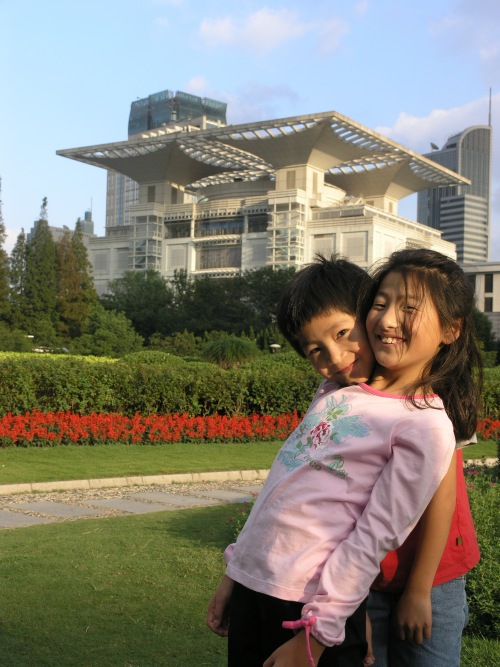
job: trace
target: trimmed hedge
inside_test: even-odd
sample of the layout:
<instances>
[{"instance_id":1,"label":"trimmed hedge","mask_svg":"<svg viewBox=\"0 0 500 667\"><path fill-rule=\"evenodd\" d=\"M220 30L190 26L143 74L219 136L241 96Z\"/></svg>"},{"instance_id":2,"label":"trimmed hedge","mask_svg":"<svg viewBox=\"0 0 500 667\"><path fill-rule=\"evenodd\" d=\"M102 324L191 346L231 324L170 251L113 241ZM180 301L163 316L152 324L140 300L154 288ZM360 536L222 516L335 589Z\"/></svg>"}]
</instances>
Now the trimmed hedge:
<instances>
[{"instance_id":1,"label":"trimmed hedge","mask_svg":"<svg viewBox=\"0 0 500 667\"><path fill-rule=\"evenodd\" d=\"M312 369L302 370L286 364L250 368L242 367L226 371L213 364L201 362L188 363L175 357L165 363L152 364L133 358L129 364L125 361L92 363L75 357L41 357L28 355L21 357L0 359L0 416L9 413L18 415L35 410L43 412L72 412L78 414L105 413L111 412L131 416L137 413L142 415L184 413L194 416L203 416L216 414L248 416L252 414L277 415L296 410L300 413L305 411L318 385L318 378Z\"/></svg>"},{"instance_id":2,"label":"trimmed hedge","mask_svg":"<svg viewBox=\"0 0 500 667\"><path fill-rule=\"evenodd\" d=\"M10 413L18 415L35 410L43 412L72 412L78 414L105 413L118 413L129 416L139 413L143 415L185 413L191 416L222 415L276 415L293 412L305 413L321 379L309 364L294 353L271 355L231 370L226 370L206 362L188 362L172 355L155 356L155 363L140 353L121 360L91 363L83 358L64 356L17 355L13 357L0 357L0 416ZM500 368L485 369L484 416L493 419L500 419Z\"/></svg>"},{"instance_id":3,"label":"trimmed hedge","mask_svg":"<svg viewBox=\"0 0 500 667\"><path fill-rule=\"evenodd\" d=\"M483 416L495 420L500 418L500 366L496 366L492 368L484 368L483 401Z\"/></svg>"}]
</instances>

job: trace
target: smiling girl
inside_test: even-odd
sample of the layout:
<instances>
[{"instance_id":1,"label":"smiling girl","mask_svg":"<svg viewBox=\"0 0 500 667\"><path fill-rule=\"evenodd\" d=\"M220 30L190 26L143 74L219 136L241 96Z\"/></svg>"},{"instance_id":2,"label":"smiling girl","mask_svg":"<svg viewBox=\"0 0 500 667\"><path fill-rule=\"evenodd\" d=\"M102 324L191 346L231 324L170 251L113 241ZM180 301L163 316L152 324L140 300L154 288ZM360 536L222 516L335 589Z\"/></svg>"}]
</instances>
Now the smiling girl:
<instances>
[{"instance_id":1,"label":"smiling girl","mask_svg":"<svg viewBox=\"0 0 500 667\"><path fill-rule=\"evenodd\" d=\"M467 496L460 448L475 436L481 384L481 358L475 337L471 313L474 301L473 289L459 265L434 251L412 249L394 253L374 274L374 282L365 312L369 339L378 362L370 386L386 391L398 392L416 407L424 407L432 392L439 395L453 423L457 443L455 492L450 473L426 512L425 523L420 524L401 548L391 553L381 562L381 572L372 586L367 606L373 626L373 651L376 667L460 667L461 635L467 622L467 604L465 590L465 575L479 561L479 552ZM436 354L425 364L426 351L438 350ZM453 513L450 529L449 514L450 502ZM431 444L422 440L422 448L429 448ZM427 419L424 411L420 418Z\"/></svg>"},{"instance_id":2,"label":"smiling girl","mask_svg":"<svg viewBox=\"0 0 500 667\"><path fill-rule=\"evenodd\" d=\"M366 383L373 362L362 324L357 317L356 300L362 278L354 265L340 261L305 268L294 278L281 299L278 321L287 338L324 378L302 422L283 445L272 466L268 478L237 541L226 550L227 571L209 606L207 623L215 633L229 637L229 667L304 667L315 663L320 667L361 667L365 654L364 601L386 553L402 544L426 508L449 469L455 446L453 426L436 391L460 377L471 390L474 340L472 334L473 295L463 274L454 261L433 252L430 258L439 259L429 280L425 279L427 255L416 252L411 270L380 270L368 299L367 330L377 361L373 382ZM457 404L459 393L447 392L447 409L456 417L457 433L470 431L474 411ZM456 283L466 281L460 299L447 292L459 291ZM359 384L340 388L339 383L351 380ZM440 309L441 296L449 304L446 312Z\"/></svg>"}]
</instances>

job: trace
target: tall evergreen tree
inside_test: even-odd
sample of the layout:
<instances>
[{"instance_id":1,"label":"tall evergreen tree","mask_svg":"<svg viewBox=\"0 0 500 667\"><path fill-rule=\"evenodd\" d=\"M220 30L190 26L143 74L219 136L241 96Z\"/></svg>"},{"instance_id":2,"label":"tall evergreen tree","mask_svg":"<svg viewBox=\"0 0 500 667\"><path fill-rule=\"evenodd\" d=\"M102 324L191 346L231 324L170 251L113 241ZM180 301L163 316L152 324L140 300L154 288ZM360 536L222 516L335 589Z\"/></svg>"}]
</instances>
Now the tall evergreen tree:
<instances>
[{"instance_id":1,"label":"tall evergreen tree","mask_svg":"<svg viewBox=\"0 0 500 667\"><path fill-rule=\"evenodd\" d=\"M79 270L81 286L83 290L87 293L87 299L90 301L95 302L97 298L97 294L95 290L92 272L92 266L88 258L88 252L84 242L80 218L78 219L75 226L75 231L72 236L71 241L73 250L75 254Z\"/></svg>"},{"instance_id":2,"label":"tall evergreen tree","mask_svg":"<svg viewBox=\"0 0 500 667\"><path fill-rule=\"evenodd\" d=\"M43 197L42 203L40 211L39 220L43 220L48 222L48 202L47 197Z\"/></svg>"},{"instance_id":3,"label":"tall evergreen tree","mask_svg":"<svg viewBox=\"0 0 500 667\"><path fill-rule=\"evenodd\" d=\"M1 193L2 183L0 176L0 319L5 321L9 319L10 312L9 295L9 258L7 253L4 248L6 237L6 233L3 216Z\"/></svg>"},{"instance_id":4,"label":"tall evergreen tree","mask_svg":"<svg viewBox=\"0 0 500 667\"><path fill-rule=\"evenodd\" d=\"M91 305L98 300L88 271L88 263L85 247L81 238L75 241L70 231L66 230L60 240L56 244L57 272L57 297L56 310L58 319L56 325L57 332L63 339L68 340L82 335L84 325L90 313Z\"/></svg>"},{"instance_id":5,"label":"tall evergreen tree","mask_svg":"<svg viewBox=\"0 0 500 667\"><path fill-rule=\"evenodd\" d=\"M11 289L10 294L11 322L15 328L26 329L27 325L26 320L27 305L26 288L26 234L22 228L11 253L10 266L10 281Z\"/></svg>"},{"instance_id":6,"label":"tall evergreen tree","mask_svg":"<svg viewBox=\"0 0 500 667\"><path fill-rule=\"evenodd\" d=\"M52 344L55 338L55 325L57 318L56 308L57 294L56 246L48 226L48 221L42 217L35 223L34 233L26 246L26 280L25 287L27 302L26 320L31 331L35 336L35 341L44 344ZM44 198L40 214L46 217L47 211L47 199Z\"/></svg>"}]
</instances>

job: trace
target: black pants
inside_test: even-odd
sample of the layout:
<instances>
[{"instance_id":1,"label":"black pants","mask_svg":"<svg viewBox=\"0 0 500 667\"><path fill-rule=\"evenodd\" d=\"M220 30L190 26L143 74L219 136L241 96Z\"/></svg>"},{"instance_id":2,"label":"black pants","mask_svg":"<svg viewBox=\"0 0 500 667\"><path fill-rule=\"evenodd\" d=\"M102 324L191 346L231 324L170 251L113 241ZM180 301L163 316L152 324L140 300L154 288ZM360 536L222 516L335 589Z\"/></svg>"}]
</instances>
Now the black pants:
<instances>
[{"instance_id":1,"label":"black pants","mask_svg":"<svg viewBox=\"0 0 500 667\"><path fill-rule=\"evenodd\" d=\"M276 649L294 636L294 631L282 628L282 622L286 620L296 621L300 618L304 603L285 601L252 591L235 582L231 600L228 646L228 667L261 667L265 661ZM347 620L345 628L345 641L340 645L326 648L319 661L317 667L362 667L367 648L366 639L366 607L364 602L353 615Z\"/></svg>"}]
</instances>

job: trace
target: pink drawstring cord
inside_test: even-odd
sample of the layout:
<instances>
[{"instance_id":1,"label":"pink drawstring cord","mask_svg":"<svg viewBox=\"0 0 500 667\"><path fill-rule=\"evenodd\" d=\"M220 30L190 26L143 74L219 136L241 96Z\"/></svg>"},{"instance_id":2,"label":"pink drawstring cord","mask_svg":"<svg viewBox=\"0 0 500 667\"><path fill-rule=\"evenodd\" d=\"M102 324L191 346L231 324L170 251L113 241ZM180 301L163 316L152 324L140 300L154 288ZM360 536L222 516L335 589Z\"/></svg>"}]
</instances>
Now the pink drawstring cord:
<instances>
[{"instance_id":1,"label":"pink drawstring cord","mask_svg":"<svg viewBox=\"0 0 500 667\"><path fill-rule=\"evenodd\" d=\"M316 620L316 616L307 616L309 617L302 618L296 621L284 621L282 624L283 627L287 629L292 629L294 630L304 628L306 636L306 645L308 658L312 667L315 667L315 663L314 659L312 655L310 644L310 629L314 624Z\"/></svg>"}]
</instances>

